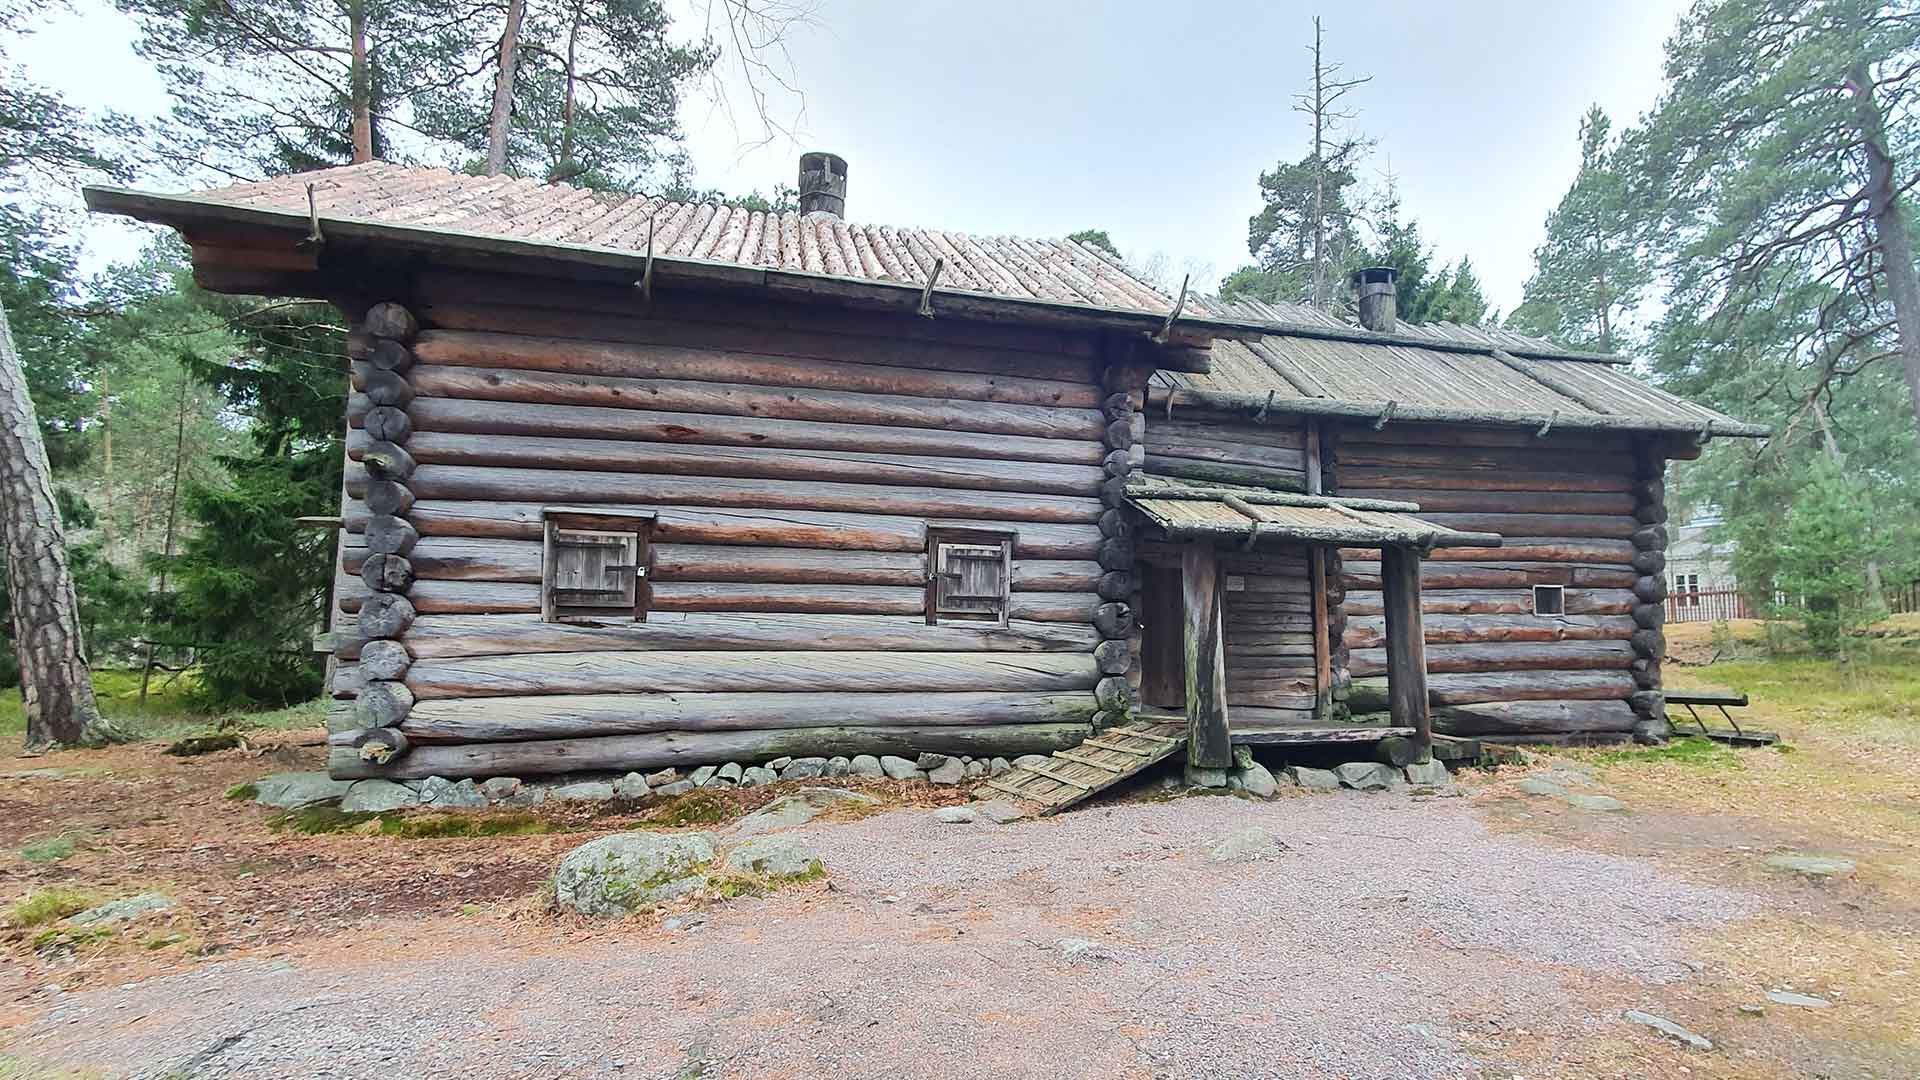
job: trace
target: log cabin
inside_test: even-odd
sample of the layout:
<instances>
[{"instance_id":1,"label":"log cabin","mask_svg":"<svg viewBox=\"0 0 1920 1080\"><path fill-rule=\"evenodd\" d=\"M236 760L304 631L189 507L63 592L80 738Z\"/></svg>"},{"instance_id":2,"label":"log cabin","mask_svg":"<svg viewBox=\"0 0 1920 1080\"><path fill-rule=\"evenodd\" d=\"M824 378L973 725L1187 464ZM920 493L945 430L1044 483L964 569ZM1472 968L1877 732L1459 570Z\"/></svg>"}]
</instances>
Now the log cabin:
<instances>
[{"instance_id":1,"label":"log cabin","mask_svg":"<svg viewBox=\"0 0 1920 1080\"><path fill-rule=\"evenodd\" d=\"M1286 745L1459 735L1521 739L1662 737L1663 466L1712 438L1765 432L1640 383L1617 357L1580 354L1503 330L1407 325L1394 318L1391 270L1359 273L1359 326L1310 309L1167 294L1088 245L849 224L844 160L811 153L802 157L797 210L777 213L370 162L182 195L88 188L91 208L175 227L191 245L195 281L213 291L325 299L348 319L345 469L331 617L332 771L340 778L529 775L867 753L1007 755L1061 750L1142 715L1183 719L1190 765L1225 766L1235 743Z\"/></svg>"}]
</instances>

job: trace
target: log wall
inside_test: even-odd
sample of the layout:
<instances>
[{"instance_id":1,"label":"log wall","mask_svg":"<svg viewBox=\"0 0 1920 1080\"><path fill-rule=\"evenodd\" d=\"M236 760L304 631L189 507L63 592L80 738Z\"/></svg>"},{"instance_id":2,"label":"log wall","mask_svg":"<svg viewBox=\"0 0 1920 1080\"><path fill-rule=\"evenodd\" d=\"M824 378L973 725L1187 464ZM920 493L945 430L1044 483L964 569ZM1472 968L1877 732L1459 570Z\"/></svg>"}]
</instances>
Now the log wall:
<instances>
[{"instance_id":1,"label":"log wall","mask_svg":"<svg viewBox=\"0 0 1920 1080\"><path fill-rule=\"evenodd\" d=\"M1643 640L1648 603L1636 594L1646 588L1648 494L1663 462L1655 449L1624 435L1534 433L1392 423L1378 430L1364 424L1328 428L1325 451L1329 484L1338 494L1414 501L1425 519L1460 529L1502 533L1501 548L1435 549L1421 568L1429 693L1435 731L1461 735L1625 735L1655 705L1639 692L1658 688L1657 643ZM1346 702L1354 713L1384 708L1387 658L1378 551L1343 550L1339 565L1341 635L1334 659L1353 680ZM1562 585L1566 615L1533 615L1533 585Z\"/></svg>"},{"instance_id":2,"label":"log wall","mask_svg":"<svg viewBox=\"0 0 1920 1080\"><path fill-rule=\"evenodd\" d=\"M1112 364L1099 338L1020 328L663 295L650 304L630 290L429 271L413 280L405 378L393 379L363 333L354 354L338 611L368 628L404 603L406 619L385 638L403 643L408 664L387 682L408 701L394 725L412 748L385 763L335 752L339 775L450 776L648 766L710 751L710 760L952 747L1004 754L1072 743L1102 709L1118 720L1132 708L1132 550L1117 512L1126 474L1142 462L1138 389L1150 369ZM558 505L653 511L651 602L646 622L579 626L540 622L541 508ZM928 524L1013 531L1012 591L1007 627L925 623ZM366 698L369 634L341 636L335 693ZM391 446L404 443L408 477L398 492L378 474ZM393 547L405 547L405 586L376 582Z\"/></svg>"}]
</instances>

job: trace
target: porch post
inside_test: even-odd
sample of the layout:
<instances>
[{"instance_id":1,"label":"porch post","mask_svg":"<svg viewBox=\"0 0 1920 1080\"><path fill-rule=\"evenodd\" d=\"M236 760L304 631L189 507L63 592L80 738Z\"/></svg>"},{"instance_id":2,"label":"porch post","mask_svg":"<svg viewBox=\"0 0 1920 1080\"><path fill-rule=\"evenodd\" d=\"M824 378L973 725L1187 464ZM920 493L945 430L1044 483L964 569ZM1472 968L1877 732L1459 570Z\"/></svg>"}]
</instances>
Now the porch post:
<instances>
[{"instance_id":1,"label":"porch post","mask_svg":"<svg viewBox=\"0 0 1920 1080\"><path fill-rule=\"evenodd\" d=\"M1228 768L1232 763L1226 692L1222 616L1218 585L1216 553L1210 540L1185 543L1182 549L1182 577L1184 617L1185 707L1189 731L1188 765L1198 768Z\"/></svg>"},{"instance_id":2,"label":"porch post","mask_svg":"<svg viewBox=\"0 0 1920 1080\"><path fill-rule=\"evenodd\" d=\"M1382 549L1381 567L1386 627L1389 708L1393 726L1411 727L1423 756L1430 750L1432 737L1426 676L1420 578L1421 554L1415 549L1403 546L1387 546Z\"/></svg>"}]
</instances>

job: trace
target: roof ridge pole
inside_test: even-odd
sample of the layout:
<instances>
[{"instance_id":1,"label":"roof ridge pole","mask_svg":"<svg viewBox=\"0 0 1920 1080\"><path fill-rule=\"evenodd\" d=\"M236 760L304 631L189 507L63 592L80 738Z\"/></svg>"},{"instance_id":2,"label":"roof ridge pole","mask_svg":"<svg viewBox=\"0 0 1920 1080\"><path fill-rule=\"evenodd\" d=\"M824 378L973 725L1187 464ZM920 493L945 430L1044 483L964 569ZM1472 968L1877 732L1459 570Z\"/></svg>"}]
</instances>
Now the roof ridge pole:
<instances>
[{"instance_id":1,"label":"roof ridge pole","mask_svg":"<svg viewBox=\"0 0 1920 1080\"><path fill-rule=\"evenodd\" d=\"M1489 350L1494 359L1527 378L1593 412L1604 415L1613 415L1610 410L1568 383L1554 376L1529 369L1516 357L1496 345Z\"/></svg>"}]
</instances>

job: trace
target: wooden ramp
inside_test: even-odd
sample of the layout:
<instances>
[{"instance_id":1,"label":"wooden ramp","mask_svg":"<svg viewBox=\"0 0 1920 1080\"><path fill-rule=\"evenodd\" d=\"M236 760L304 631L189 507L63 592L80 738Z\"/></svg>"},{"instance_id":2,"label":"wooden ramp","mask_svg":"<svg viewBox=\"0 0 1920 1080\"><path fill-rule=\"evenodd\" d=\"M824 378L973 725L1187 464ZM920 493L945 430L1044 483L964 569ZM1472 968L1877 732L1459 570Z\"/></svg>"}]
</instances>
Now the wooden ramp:
<instances>
[{"instance_id":1,"label":"wooden ramp","mask_svg":"<svg viewBox=\"0 0 1920 1080\"><path fill-rule=\"evenodd\" d=\"M1003 795L1012 796L1038 817L1055 813L1185 750L1187 730L1185 720L1154 719L1142 720L1093 735L1074 748L1055 752L1051 757L986 781L985 786Z\"/></svg>"}]
</instances>

